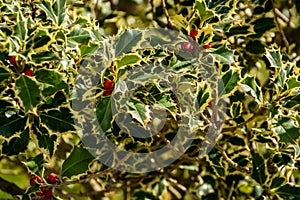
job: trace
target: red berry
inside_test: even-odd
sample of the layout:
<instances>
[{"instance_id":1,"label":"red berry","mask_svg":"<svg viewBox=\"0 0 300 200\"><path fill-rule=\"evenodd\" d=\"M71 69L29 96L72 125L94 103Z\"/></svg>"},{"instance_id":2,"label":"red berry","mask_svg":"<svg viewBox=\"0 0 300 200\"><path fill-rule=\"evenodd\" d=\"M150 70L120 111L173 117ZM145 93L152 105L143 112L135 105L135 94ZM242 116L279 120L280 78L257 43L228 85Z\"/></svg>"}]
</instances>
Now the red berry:
<instances>
[{"instance_id":1,"label":"red berry","mask_svg":"<svg viewBox=\"0 0 300 200\"><path fill-rule=\"evenodd\" d=\"M203 48L206 49L212 48L212 45L208 44L206 45L204 45Z\"/></svg>"},{"instance_id":2,"label":"red berry","mask_svg":"<svg viewBox=\"0 0 300 200\"><path fill-rule=\"evenodd\" d=\"M185 42L181 43L181 45L182 49L186 51L190 51L194 49L192 48L194 48L192 44L188 42Z\"/></svg>"},{"instance_id":3,"label":"red berry","mask_svg":"<svg viewBox=\"0 0 300 200\"><path fill-rule=\"evenodd\" d=\"M44 193L45 197L49 197L49 198L53 196L53 193L51 189L50 190L46 190Z\"/></svg>"},{"instance_id":4,"label":"red berry","mask_svg":"<svg viewBox=\"0 0 300 200\"><path fill-rule=\"evenodd\" d=\"M36 195L39 196L43 196L44 195L43 192L38 191L37 193L36 191Z\"/></svg>"},{"instance_id":5,"label":"red berry","mask_svg":"<svg viewBox=\"0 0 300 200\"><path fill-rule=\"evenodd\" d=\"M48 179L51 183L55 183L57 179L57 175L55 173L51 173L48 175Z\"/></svg>"},{"instance_id":6,"label":"red berry","mask_svg":"<svg viewBox=\"0 0 300 200\"><path fill-rule=\"evenodd\" d=\"M32 70L28 69L27 69L24 71L25 75L30 76L34 76L34 74Z\"/></svg>"},{"instance_id":7,"label":"red berry","mask_svg":"<svg viewBox=\"0 0 300 200\"><path fill-rule=\"evenodd\" d=\"M15 56L11 56L10 55L9 60L12 65L16 65L16 57Z\"/></svg>"},{"instance_id":8,"label":"red berry","mask_svg":"<svg viewBox=\"0 0 300 200\"><path fill-rule=\"evenodd\" d=\"M30 185L33 186L34 186L35 182L35 180L39 183L43 183L44 182L42 178L40 176L34 175L35 176L31 178L30 181Z\"/></svg>"},{"instance_id":9,"label":"red berry","mask_svg":"<svg viewBox=\"0 0 300 200\"><path fill-rule=\"evenodd\" d=\"M39 176L35 175L35 179L36 179L38 183L43 183L44 182L42 178Z\"/></svg>"},{"instance_id":10,"label":"red berry","mask_svg":"<svg viewBox=\"0 0 300 200\"><path fill-rule=\"evenodd\" d=\"M41 187L40 189L44 194L48 189L44 187Z\"/></svg>"},{"instance_id":11,"label":"red berry","mask_svg":"<svg viewBox=\"0 0 300 200\"><path fill-rule=\"evenodd\" d=\"M35 182L35 178L34 177L30 179L30 185L33 186L34 186Z\"/></svg>"},{"instance_id":12,"label":"red berry","mask_svg":"<svg viewBox=\"0 0 300 200\"><path fill-rule=\"evenodd\" d=\"M198 33L199 32L194 29L193 28L190 32L190 38L191 36L194 40L198 34Z\"/></svg>"},{"instance_id":13,"label":"red berry","mask_svg":"<svg viewBox=\"0 0 300 200\"><path fill-rule=\"evenodd\" d=\"M106 80L103 85L105 90L113 90L114 86L114 82L111 80Z\"/></svg>"},{"instance_id":14,"label":"red berry","mask_svg":"<svg viewBox=\"0 0 300 200\"><path fill-rule=\"evenodd\" d=\"M103 95L106 96L108 96L112 94L112 91L104 91Z\"/></svg>"}]
</instances>

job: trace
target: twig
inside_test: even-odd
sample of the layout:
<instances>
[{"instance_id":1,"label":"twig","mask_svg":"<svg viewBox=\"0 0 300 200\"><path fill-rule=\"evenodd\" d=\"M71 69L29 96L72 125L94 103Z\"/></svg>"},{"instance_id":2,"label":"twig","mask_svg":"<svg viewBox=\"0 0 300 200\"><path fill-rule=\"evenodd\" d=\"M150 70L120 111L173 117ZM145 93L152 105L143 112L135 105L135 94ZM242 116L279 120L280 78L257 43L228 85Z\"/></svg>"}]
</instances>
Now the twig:
<instances>
[{"instance_id":1,"label":"twig","mask_svg":"<svg viewBox=\"0 0 300 200\"><path fill-rule=\"evenodd\" d=\"M216 144L215 147L219 150L226 161L227 162L234 168L238 170L239 171L243 172L250 173L250 170L247 168L240 167L237 163L230 159L226 153L226 151L218 144Z\"/></svg>"},{"instance_id":2,"label":"twig","mask_svg":"<svg viewBox=\"0 0 300 200\"><path fill-rule=\"evenodd\" d=\"M167 19L168 24L172 29L177 30L176 26L175 26L170 17L167 9L166 2L165 0L162 0L162 5L164 13Z\"/></svg>"},{"instance_id":3,"label":"twig","mask_svg":"<svg viewBox=\"0 0 300 200\"><path fill-rule=\"evenodd\" d=\"M235 182L236 181L233 181L228 195L227 200L230 200L233 193Z\"/></svg>"},{"instance_id":4,"label":"twig","mask_svg":"<svg viewBox=\"0 0 300 200\"><path fill-rule=\"evenodd\" d=\"M284 15L281 11L276 8L275 7L275 12L277 16L281 18L281 19L287 23L289 23L290 19L289 21L289 18Z\"/></svg>"},{"instance_id":5,"label":"twig","mask_svg":"<svg viewBox=\"0 0 300 200\"><path fill-rule=\"evenodd\" d=\"M156 12L154 4L154 1L153 3L154 0L149 0L150 6L151 4L153 18L155 18Z\"/></svg>"},{"instance_id":6,"label":"twig","mask_svg":"<svg viewBox=\"0 0 300 200\"><path fill-rule=\"evenodd\" d=\"M286 49L286 53L289 54L289 43L284 32L280 23L278 19L278 12L277 14L276 9L274 4L274 0L270 1L272 2L272 8L275 20L276 23L281 35L285 45Z\"/></svg>"},{"instance_id":7,"label":"twig","mask_svg":"<svg viewBox=\"0 0 300 200\"><path fill-rule=\"evenodd\" d=\"M230 132L242 127L251 121L258 116L254 114L255 115L253 115L245 121L244 122L239 124L239 125L233 127L223 128L222 127L222 132Z\"/></svg>"}]
</instances>

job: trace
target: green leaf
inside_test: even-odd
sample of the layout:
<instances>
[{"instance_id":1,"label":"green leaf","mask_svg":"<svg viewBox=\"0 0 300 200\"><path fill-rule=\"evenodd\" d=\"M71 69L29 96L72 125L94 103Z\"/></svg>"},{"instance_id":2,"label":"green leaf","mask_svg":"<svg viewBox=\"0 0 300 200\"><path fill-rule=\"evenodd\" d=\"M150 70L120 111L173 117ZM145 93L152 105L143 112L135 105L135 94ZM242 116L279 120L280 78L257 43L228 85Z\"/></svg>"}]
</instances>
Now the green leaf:
<instances>
[{"instance_id":1,"label":"green leaf","mask_svg":"<svg viewBox=\"0 0 300 200\"><path fill-rule=\"evenodd\" d=\"M23 104L25 111L26 112L33 109L33 108L41 102L42 98L41 94L40 93L40 89L38 84L26 75L21 75L16 81L16 85L15 85L17 92L18 95Z\"/></svg>"},{"instance_id":2,"label":"green leaf","mask_svg":"<svg viewBox=\"0 0 300 200\"><path fill-rule=\"evenodd\" d=\"M80 54L82 57L90 54L95 52L99 47L98 45L94 44L91 44L87 45L82 45L80 48Z\"/></svg>"},{"instance_id":3,"label":"green leaf","mask_svg":"<svg viewBox=\"0 0 300 200\"><path fill-rule=\"evenodd\" d=\"M134 54L132 53L130 54L126 54L122 56L118 61L117 59L117 66L120 67L133 64L138 64L141 60L142 59L138 54Z\"/></svg>"},{"instance_id":4,"label":"green leaf","mask_svg":"<svg viewBox=\"0 0 300 200\"><path fill-rule=\"evenodd\" d=\"M29 129L26 129L21 133L19 137L13 137L9 142L5 141L2 145L2 153L7 155L9 156L13 155L17 155L22 152L23 152L27 149L27 145L28 145L30 139L29 134Z\"/></svg>"},{"instance_id":5,"label":"green leaf","mask_svg":"<svg viewBox=\"0 0 300 200\"><path fill-rule=\"evenodd\" d=\"M216 49L211 51L211 53L215 59L219 61L224 64L230 64L234 62L233 51L228 49L229 48L225 48L227 47L223 45L224 46L221 46Z\"/></svg>"},{"instance_id":6,"label":"green leaf","mask_svg":"<svg viewBox=\"0 0 300 200\"><path fill-rule=\"evenodd\" d=\"M135 199L142 200L146 200L144 199L151 200L158 200L158 198L157 198L152 194L151 193L144 191L140 190L136 192L135 192L133 196L137 198Z\"/></svg>"},{"instance_id":7,"label":"green leaf","mask_svg":"<svg viewBox=\"0 0 300 200\"><path fill-rule=\"evenodd\" d=\"M238 83L240 79L239 73L237 71L229 70L222 76L222 79L219 79L218 90L218 91L219 96L226 95L224 94L232 93L238 84Z\"/></svg>"},{"instance_id":8,"label":"green leaf","mask_svg":"<svg viewBox=\"0 0 300 200\"><path fill-rule=\"evenodd\" d=\"M172 65L171 64L171 68L175 70L188 69L193 68L194 66L193 64L198 62L197 59L192 59L194 60L183 61L179 61L179 60L175 63Z\"/></svg>"},{"instance_id":9,"label":"green leaf","mask_svg":"<svg viewBox=\"0 0 300 200\"><path fill-rule=\"evenodd\" d=\"M42 124L43 123L53 131L60 132L64 132L71 131L75 130L74 125L73 116L69 109L67 108L62 108L59 110L51 110L47 112L43 112L40 114L41 120Z\"/></svg>"},{"instance_id":10,"label":"green leaf","mask_svg":"<svg viewBox=\"0 0 300 200\"><path fill-rule=\"evenodd\" d=\"M4 112L2 111L7 111L8 108L6 107L13 107L13 104L10 102L3 100L0 99L0 103L1 107L0 108L0 113Z\"/></svg>"},{"instance_id":11,"label":"green leaf","mask_svg":"<svg viewBox=\"0 0 300 200\"><path fill-rule=\"evenodd\" d=\"M266 52L266 56L272 67L280 67L282 64L281 55L279 51L280 50L273 50L271 51L267 50Z\"/></svg>"},{"instance_id":12,"label":"green leaf","mask_svg":"<svg viewBox=\"0 0 300 200\"><path fill-rule=\"evenodd\" d=\"M281 117L278 121L278 122L273 123L273 126L272 131L278 134L281 142L289 142L294 143L300 136L300 131L298 126L297 128L295 122L291 119L287 117Z\"/></svg>"},{"instance_id":13,"label":"green leaf","mask_svg":"<svg viewBox=\"0 0 300 200\"><path fill-rule=\"evenodd\" d=\"M87 150L81 147L77 147L75 146L73 150L69 156L64 162L62 166L62 176L67 176L65 177L71 178L72 176L81 174L86 172L90 163L94 158Z\"/></svg>"},{"instance_id":14,"label":"green leaf","mask_svg":"<svg viewBox=\"0 0 300 200\"><path fill-rule=\"evenodd\" d=\"M300 83L297 79L297 77L290 77L287 82L287 86L289 90L295 88L300 88ZM0 81L1 83L1 79Z\"/></svg>"},{"instance_id":15,"label":"green leaf","mask_svg":"<svg viewBox=\"0 0 300 200\"><path fill-rule=\"evenodd\" d=\"M246 93L255 99L255 101L261 103L263 100L262 92L261 89L257 83L254 77L246 77L242 82L241 87Z\"/></svg>"},{"instance_id":16,"label":"green leaf","mask_svg":"<svg viewBox=\"0 0 300 200\"><path fill-rule=\"evenodd\" d=\"M230 28L228 35L228 36L235 35L244 35L250 32L248 29L251 27L249 26L243 26L241 27L234 27Z\"/></svg>"},{"instance_id":17,"label":"green leaf","mask_svg":"<svg viewBox=\"0 0 300 200\"><path fill-rule=\"evenodd\" d=\"M51 40L51 39L48 35L44 35L42 36L37 36L35 37L33 43L33 47L31 48L35 49L43 47L43 49L47 49L50 44L48 44ZM46 33L44 34L48 34L50 33ZM42 32L41 30L40 32Z\"/></svg>"},{"instance_id":18,"label":"green leaf","mask_svg":"<svg viewBox=\"0 0 300 200\"><path fill-rule=\"evenodd\" d=\"M47 149L49 151L49 155L52 156L54 151L54 142L56 141L57 137L56 135L49 135L49 133L47 129L43 127L40 127L38 133L36 133L38 141L39 147Z\"/></svg>"},{"instance_id":19,"label":"green leaf","mask_svg":"<svg viewBox=\"0 0 300 200\"><path fill-rule=\"evenodd\" d=\"M66 14L65 8L66 6L66 1L64 0L56 0L53 6L49 1L42 1L42 3L38 5L46 14L48 19L52 21L55 24L59 26L61 25L65 18Z\"/></svg>"},{"instance_id":20,"label":"green leaf","mask_svg":"<svg viewBox=\"0 0 300 200\"><path fill-rule=\"evenodd\" d=\"M293 197L297 199L300 199L300 186L290 185L292 184L287 184L283 186L279 188L279 189L275 192L285 199L291 199L291 197Z\"/></svg>"},{"instance_id":21,"label":"green leaf","mask_svg":"<svg viewBox=\"0 0 300 200\"><path fill-rule=\"evenodd\" d=\"M111 98L111 96L107 97L106 97L101 100L100 103L97 104L96 109L96 114L99 124L101 128L104 132L111 128L112 118Z\"/></svg>"},{"instance_id":22,"label":"green leaf","mask_svg":"<svg viewBox=\"0 0 300 200\"><path fill-rule=\"evenodd\" d=\"M21 19L23 18L20 13L19 15L18 13L17 18L17 23L14 28L14 32L15 36L17 36L20 40L20 41L24 42L26 38L27 33L27 29L25 23L26 22L25 19Z\"/></svg>"},{"instance_id":23,"label":"green leaf","mask_svg":"<svg viewBox=\"0 0 300 200\"><path fill-rule=\"evenodd\" d=\"M254 31L258 34L256 35L260 36L266 32L267 31L275 27L276 27L274 20L274 18L259 18L261 19L257 19L254 23L253 21L254 27Z\"/></svg>"},{"instance_id":24,"label":"green leaf","mask_svg":"<svg viewBox=\"0 0 300 200\"><path fill-rule=\"evenodd\" d=\"M68 92L68 85L62 80L63 78L61 74L56 71L52 70L45 69L41 69L36 71L35 76L38 81L46 84L43 84L43 95L45 96L49 96L53 94L62 89L66 89Z\"/></svg>"},{"instance_id":25,"label":"green leaf","mask_svg":"<svg viewBox=\"0 0 300 200\"><path fill-rule=\"evenodd\" d=\"M255 40L253 41L249 41L246 46L246 51L247 51L254 54L263 54L265 51L264 44L263 46L259 40Z\"/></svg>"},{"instance_id":26,"label":"green leaf","mask_svg":"<svg viewBox=\"0 0 300 200\"><path fill-rule=\"evenodd\" d=\"M208 99L209 97L210 96L208 91L207 90L207 85L203 86L205 87L199 87L197 93L197 97L199 109Z\"/></svg>"},{"instance_id":27,"label":"green leaf","mask_svg":"<svg viewBox=\"0 0 300 200\"><path fill-rule=\"evenodd\" d=\"M255 153L252 154L253 163L253 167L251 177L255 180L260 184L263 185L266 181L267 177L266 173L264 160L259 154Z\"/></svg>"},{"instance_id":28,"label":"green leaf","mask_svg":"<svg viewBox=\"0 0 300 200\"><path fill-rule=\"evenodd\" d=\"M90 36L89 32L83 29L76 28L72 30L67 36L68 41L75 43L86 43L90 40L91 36Z\"/></svg>"},{"instance_id":29,"label":"green leaf","mask_svg":"<svg viewBox=\"0 0 300 200\"><path fill-rule=\"evenodd\" d=\"M131 99L131 100L128 104L130 111L127 111L131 114L132 118L137 120L140 124L145 125L145 120L148 119L147 114L146 106L140 101L136 99Z\"/></svg>"},{"instance_id":30,"label":"green leaf","mask_svg":"<svg viewBox=\"0 0 300 200\"><path fill-rule=\"evenodd\" d=\"M6 70L4 68L0 67L0 84L5 80L6 80L10 77L10 73Z\"/></svg>"},{"instance_id":31,"label":"green leaf","mask_svg":"<svg viewBox=\"0 0 300 200\"><path fill-rule=\"evenodd\" d=\"M1 112L0 115L0 135L4 136L4 137L8 138L20 131L23 131L25 128L27 120L27 117L23 117L16 114L13 115L8 117L4 112Z\"/></svg>"},{"instance_id":32,"label":"green leaf","mask_svg":"<svg viewBox=\"0 0 300 200\"><path fill-rule=\"evenodd\" d=\"M129 29L120 34L120 37L116 40L115 45L115 57L117 58L123 54L126 53L124 54L130 53L137 44L141 41L142 37L142 33L140 30L134 29Z\"/></svg>"},{"instance_id":33,"label":"green leaf","mask_svg":"<svg viewBox=\"0 0 300 200\"><path fill-rule=\"evenodd\" d=\"M282 153L276 153L273 158L272 161L277 164L278 168L279 167L283 165L287 165L291 166L293 163L292 159L289 155Z\"/></svg>"},{"instance_id":34,"label":"green leaf","mask_svg":"<svg viewBox=\"0 0 300 200\"><path fill-rule=\"evenodd\" d=\"M45 69L40 69L35 72L35 78L40 82L49 84L53 86L58 86L62 80L62 75L57 72L57 71Z\"/></svg>"},{"instance_id":35,"label":"green leaf","mask_svg":"<svg viewBox=\"0 0 300 200\"><path fill-rule=\"evenodd\" d=\"M48 52L42 52L35 54L31 55L32 62L36 64L38 64L49 61L58 60L58 58L54 52L46 51Z\"/></svg>"},{"instance_id":36,"label":"green leaf","mask_svg":"<svg viewBox=\"0 0 300 200\"><path fill-rule=\"evenodd\" d=\"M281 68L277 68L277 70L276 77L274 82L275 82L279 89L279 91L282 91L284 88L287 82L287 78L289 73L290 73L291 69L292 69L290 65L286 65L284 66L279 67Z\"/></svg>"},{"instance_id":37,"label":"green leaf","mask_svg":"<svg viewBox=\"0 0 300 200\"><path fill-rule=\"evenodd\" d=\"M282 177L275 177L272 181L271 185L271 189L279 187L286 181L286 179Z\"/></svg>"},{"instance_id":38,"label":"green leaf","mask_svg":"<svg viewBox=\"0 0 300 200\"><path fill-rule=\"evenodd\" d=\"M41 4L38 5L38 7L39 7L46 13L47 19L51 20L54 23L56 23L56 17L53 10L51 3L49 1L45 1L43 0Z\"/></svg>"},{"instance_id":39,"label":"green leaf","mask_svg":"<svg viewBox=\"0 0 300 200\"><path fill-rule=\"evenodd\" d=\"M172 100L170 96L171 95L164 94L161 96L159 96L158 102L159 106L160 106L171 112L175 112L176 108L176 105Z\"/></svg>"},{"instance_id":40,"label":"green leaf","mask_svg":"<svg viewBox=\"0 0 300 200\"><path fill-rule=\"evenodd\" d=\"M214 15L215 14L211 11L206 9L206 6L204 1L197 0L195 6L195 7L198 12L199 16L202 21L204 21L213 17Z\"/></svg>"},{"instance_id":41,"label":"green leaf","mask_svg":"<svg viewBox=\"0 0 300 200\"><path fill-rule=\"evenodd\" d=\"M65 20L66 12L66 0L56 0L53 6L53 10L55 14L56 18L56 22L59 27L63 22Z\"/></svg>"},{"instance_id":42,"label":"green leaf","mask_svg":"<svg viewBox=\"0 0 300 200\"><path fill-rule=\"evenodd\" d=\"M231 105L230 109L230 113L233 119L234 118L239 118L237 117L241 116L242 110L243 112L243 107L242 102L235 102Z\"/></svg>"},{"instance_id":43,"label":"green leaf","mask_svg":"<svg viewBox=\"0 0 300 200\"><path fill-rule=\"evenodd\" d=\"M295 96L289 96L281 100L283 106L285 106L287 108L299 107L300 103L300 94L299 94Z\"/></svg>"}]
</instances>

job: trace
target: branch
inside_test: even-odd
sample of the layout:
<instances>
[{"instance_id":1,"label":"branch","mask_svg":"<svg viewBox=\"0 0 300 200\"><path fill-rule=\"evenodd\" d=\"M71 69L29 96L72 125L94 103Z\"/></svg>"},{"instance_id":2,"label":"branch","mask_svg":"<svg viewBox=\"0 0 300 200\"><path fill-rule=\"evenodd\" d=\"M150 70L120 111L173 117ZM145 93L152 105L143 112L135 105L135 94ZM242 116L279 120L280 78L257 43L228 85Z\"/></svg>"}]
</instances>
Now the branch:
<instances>
[{"instance_id":1,"label":"branch","mask_svg":"<svg viewBox=\"0 0 300 200\"><path fill-rule=\"evenodd\" d=\"M15 184L7 181L3 179L0 176L0 190L1 190L12 195L23 195L25 192L26 191L20 188Z\"/></svg>"},{"instance_id":2,"label":"branch","mask_svg":"<svg viewBox=\"0 0 300 200\"><path fill-rule=\"evenodd\" d=\"M278 19L278 11L276 11L276 9L274 5L274 0L272 0L272 8L275 20L276 23L281 35L286 48L286 53L289 54L289 43L284 32L280 23Z\"/></svg>"},{"instance_id":3,"label":"branch","mask_svg":"<svg viewBox=\"0 0 300 200\"><path fill-rule=\"evenodd\" d=\"M167 9L166 2L165 0L162 0L162 5L164 13L165 17L166 16L168 24L172 29L177 30L176 26L175 26L170 17Z\"/></svg>"},{"instance_id":4,"label":"branch","mask_svg":"<svg viewBox=\"0 0 300 200\"><path fill-rule=\"evenodd\" d=\"M229 158L225 150L218 144L216 144L215 147L219 150L226 161L227 162L234 168L238 170L239 171L243 172L250 173L250 172L249 168L245 168L241 167L235 162Z\"/></svg>"}]
</instances>

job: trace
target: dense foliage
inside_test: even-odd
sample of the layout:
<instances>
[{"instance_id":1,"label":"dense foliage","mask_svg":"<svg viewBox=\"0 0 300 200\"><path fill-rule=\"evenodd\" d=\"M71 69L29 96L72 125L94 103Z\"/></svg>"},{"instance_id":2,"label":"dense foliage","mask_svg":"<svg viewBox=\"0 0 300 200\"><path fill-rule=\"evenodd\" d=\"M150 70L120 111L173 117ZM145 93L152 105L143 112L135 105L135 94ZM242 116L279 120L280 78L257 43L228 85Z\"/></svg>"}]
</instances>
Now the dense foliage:
<instances>
[{"instance_id":1,"label":"dense foliage","mask_svg":"<svg viewBox=\"0 0 300 200\"><path fill-rule=\"evenodd\" d=\"M104 1L42 0L6 1L0 0L0 142L1 146L0 169L0 198L49 199L217 199L300 199L300 115L300 66L299 55L300 3L296 0L285 1L261 0L242 1L236 0L220 0L216 1L202 0L156 0ZM152 167L153 153L157 163ZM177 140L183 145L174 144Z\"/></svg>"}]
</instances>

